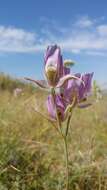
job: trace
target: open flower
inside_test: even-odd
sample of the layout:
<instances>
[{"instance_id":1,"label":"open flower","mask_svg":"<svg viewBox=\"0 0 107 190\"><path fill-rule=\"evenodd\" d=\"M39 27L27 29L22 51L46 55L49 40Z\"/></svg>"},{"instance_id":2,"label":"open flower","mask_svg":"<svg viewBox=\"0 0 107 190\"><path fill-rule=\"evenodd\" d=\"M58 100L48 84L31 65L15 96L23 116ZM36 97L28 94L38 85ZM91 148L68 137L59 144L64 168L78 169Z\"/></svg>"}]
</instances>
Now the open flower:
<instances>
[{"instance_id":1,"label":"open flower","mask_svg":"<svg viewBox=\"0 0 107 190\"><path fill-rule=\"evenodd\" d=\"M88 96L91 90L91 85L92 81L93 73L89 73L82 75L79 73L75 75L75 76L81 79L84 83L81 82L81 81L73 79L68 79L63 86L60 87L60 93L55 96L55 100L54 102L51 95L48 96L47 105L48 110L49 114L52 118L57 119L56 112L56 110L57 108L61 121L64 121L66 118L66 111L71 105L73 109L76 106L80 108L85 108L91 105L91 104L86 102ZM56 108L55 110L55 106Z\"/></svg>"},{"instance_id":2,"label":"open flower","mask_svg":"<svg viewBox=\"0 0 107 190\"><path fill-rule=\"evenodd\" d=\"M77 100L77 103L79 103L87 97L91 90L91 83L93 75L93 73L89 73L82 75L79 73L74 75L79 78L84 82L82 84L82 82L78 80L78 81L73 79L69 80L68 80L67 84L66 89L64 89L63 95L64 95L66 99L68 99L71 103L72 99L73 101L74 95Z\"/></svg>"}]
</instances>

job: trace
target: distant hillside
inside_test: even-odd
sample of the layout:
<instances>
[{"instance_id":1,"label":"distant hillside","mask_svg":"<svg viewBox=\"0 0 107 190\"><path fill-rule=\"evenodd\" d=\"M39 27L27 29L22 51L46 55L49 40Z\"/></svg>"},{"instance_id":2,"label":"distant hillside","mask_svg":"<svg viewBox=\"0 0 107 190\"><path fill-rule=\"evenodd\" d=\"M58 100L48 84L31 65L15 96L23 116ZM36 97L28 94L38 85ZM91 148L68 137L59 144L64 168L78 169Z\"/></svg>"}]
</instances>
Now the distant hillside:
<instances>
[{"instance_id":1,"label":"distant hillside","mask_svg":"<svg viewBox=\"0 0 107 190\"><path fill-rule=\"evenodd\" d=\"M29 89L32 93L33 92L35 88L34 87L34 86L28 83L27 84L25 80L25 83L23 79L23 81L16 78L12 78L11 76L7 75L3 74L5 73L0 73L0 90L7 90L11 92L13 92L13 90L17 88L26 89L29 91Z\"/></svg>"}]
</instances>

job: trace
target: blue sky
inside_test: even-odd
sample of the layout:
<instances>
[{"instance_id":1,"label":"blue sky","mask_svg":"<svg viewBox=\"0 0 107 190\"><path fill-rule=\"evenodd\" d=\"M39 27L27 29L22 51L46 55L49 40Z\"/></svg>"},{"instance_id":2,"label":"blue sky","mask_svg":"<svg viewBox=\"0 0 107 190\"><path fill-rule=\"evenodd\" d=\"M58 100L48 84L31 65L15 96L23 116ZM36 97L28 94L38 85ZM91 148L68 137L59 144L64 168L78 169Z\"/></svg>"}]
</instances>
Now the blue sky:
<instances>
[{"instance_id":1,"label":"blue sky","mask_svg":"<svg viewBox=\"0 0 107 190\"><path fill-rule=\"evenodd\" d=\"M75 67L73 68L74 72L88 72L94 71L94 77L98 82L102 84L107 81L107 0L53 0L55 1L47 0L0 0L0 72L4 72L16 77L22 77L27 76L40 79L43 77L43 60L44 52L48 44L56 43L61 46L63 54L63 59L73 59L76 63Z\"/></svg>"}]
</instances>

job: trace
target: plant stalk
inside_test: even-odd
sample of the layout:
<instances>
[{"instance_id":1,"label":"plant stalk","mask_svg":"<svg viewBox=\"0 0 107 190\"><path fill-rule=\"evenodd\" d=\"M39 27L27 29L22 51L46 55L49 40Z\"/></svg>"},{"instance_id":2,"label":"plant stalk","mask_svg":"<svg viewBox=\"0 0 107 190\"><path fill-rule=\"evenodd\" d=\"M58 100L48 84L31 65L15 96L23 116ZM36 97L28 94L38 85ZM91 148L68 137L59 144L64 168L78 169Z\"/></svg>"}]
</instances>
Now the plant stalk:
<instances>
[{"instance_id":1,"label":"plant stalk","mask_svg":"<svg viewBox=\"0 0 107 190\"><path fill-rule=\"evenodd\" d=\"M65 154L66 168L66 190L69 190L69 164L68 160L69 162L68 157L68 150L67 137L65 137L64 140L64 144Z\"/></svg>"},{"instance_id":2,"label":"plant stalk","mask_svg":"<svg viewBox=\"0 0 107 190\"><path fill-rule=\"evenodd\" d=\"M62 137L64 142L65 157L66 165L66 190L69 190L69 166L68 153L68 149L67 138L69 126L70 125L71 115L69 115L67 123L67 127L64 135L62 129L62 124L59 117L58 112L56 105L56 103L55 105L56 113L58 128L58 130ZM55 103L55 95L55 91L53 88L52 93L52 95L54 103Z\"/></svg>"}]
</instances>

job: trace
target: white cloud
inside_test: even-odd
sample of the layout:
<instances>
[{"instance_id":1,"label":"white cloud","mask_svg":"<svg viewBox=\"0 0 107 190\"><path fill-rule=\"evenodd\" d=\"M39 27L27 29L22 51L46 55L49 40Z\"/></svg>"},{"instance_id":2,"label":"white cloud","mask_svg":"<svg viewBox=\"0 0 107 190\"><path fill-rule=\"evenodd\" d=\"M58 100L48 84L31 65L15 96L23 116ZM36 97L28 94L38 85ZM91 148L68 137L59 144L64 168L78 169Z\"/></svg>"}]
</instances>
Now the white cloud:
<instances>
[{"instance_id":1,"label":"white cloud","mask_svg":"<svg viewBox=\"0 0 107 190\"><path fill-rule=\"evenodd\" d=\"M99 55L98 56L106 57L105 56L107 57L107 53L106 52L96 51L86 51L86 54L95 56Z\"/></svg>"},{"instance_id":2,"label":"white cloud","mask_svg":"<svg viewBox=\"0 0 107 190\"><path fill-rule=\"evenodd\" d=\"M103 25L99 25L97 28L98 31L101 36L107 36L107 24Z\"/></svg>"},{"instance_id":3,"label":"white cloud","mask_svg":"<svg viewBox=\"0 0 107 190\"><path fill-rule=\"evenodd\" d=\"M33 51L33 50L35 47L36 38L36 34L28 32L22 29L18 29L13 27L8 27L0 26L0 52L29 52Z\"/></svg>"},{"instance_id":4,"label":"white cloud","mask_svg":"<svg viewBox=\"0 0 107 190\"><path fill-rule=\"evenodd\" d=\"M101 24L102 20L101 19L93 20L88 17L81 17L79 19L67 26L62 27L58 25L58 24L54 22L54 26L51 22L48 21L48 27L44 25L41 28L40 32L36 33L37 32L30 32L23 29L12 27L10 27L0 26L0 53L12 52L13 53L34 53L42 51L44 51L48 45L49 44L56 43L60 45L63 49L64 51L71 52L74 54L78 54L83 53L90 55L95 55L106 56L107 50L107 24Z\"/></svg>"},{"instance_id":5,"label":"white cloud","mask_svg":"<svg viewBox=\"0 0 107 190\"><path fill-rule=\"evenodd\" d=\"M90 19L88 16L85 16L80 18L75 22L75 26L83 28L85 28L93 26L93 25L95 21Z\"/></svg>"},{"instance_id":6,"label":"white cloud","mask_svg":"<svg viewBox=\"0 0 107 190\"><path fill-rule=\"evenodd\" d=\"M99 36L97 32L89 33L87 32L83 33L79 31L79 33L77 34L62 40L61 44L66 51L67 48L67 51L71 49L72 51L73 49L82 51L83 50L94 50L92 51L99 50L107 50L107 38L103 37L100 36L100 34Z\"/></svg>"},{"instance_id":7,"label":"white cloud","mask_svg":"<svg viewBox=\"0 0 107 190\"><path fill-rule=\"evenodd\" d=\"M83 53L87 54L94 55L106 56L107 52L107 24L101 25L103 24L98 22L98 20L93 20L92 20L87 17L83 17L83 18L76 21L71 30L71 28L68 28L67 36L66 36L61 40L60 41L61 46L63 47L65 51L69 51L73 53ZM100 22L101 22L101 19L99 19ZM85 22L86 21L88 22Z\"/></svg>"}]
</instances>

